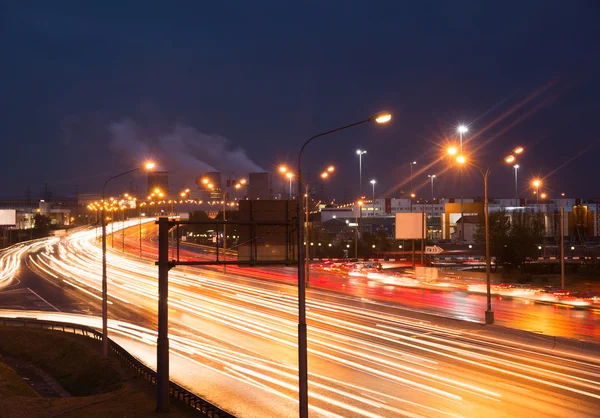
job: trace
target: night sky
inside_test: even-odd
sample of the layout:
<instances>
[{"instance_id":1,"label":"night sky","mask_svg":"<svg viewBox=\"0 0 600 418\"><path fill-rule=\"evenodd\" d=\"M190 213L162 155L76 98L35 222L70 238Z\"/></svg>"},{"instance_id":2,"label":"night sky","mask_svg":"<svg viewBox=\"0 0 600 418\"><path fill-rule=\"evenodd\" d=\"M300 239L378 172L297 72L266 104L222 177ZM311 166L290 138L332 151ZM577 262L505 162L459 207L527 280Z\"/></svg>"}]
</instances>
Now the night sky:
<instances>
[{"instance_id":1,"label":"night sky","mask_svg":"<svg viewBox=\"0 0 600 418\"><path fill-rule=\"evenodd\" d=\"M370 197L370 179L377 178L376 195L395 196L408 192L409 161L416 160L414 185L419 195L431 196L427 174L436 174L435 194L456 197L459 193L457 169L441 158L444 143L457 142L456 127L461 122L470 126L464 147L481 166L497 162L516 144L526 147L519 172L521 190L536 174L544 178L550 196L564 192L573 197L599 197L600 31L600 3L593 1L419 1L356 1L272 2L256 1L196 2L111 2L51 1L28 2L19 0L0 3L0 94L2 154L0 198L23 198L28 187L32 198L39 198L46 182L55 195L98 192L106 179L152 157L171 173L174 188L191 187L195 176L214 169L240 176L249 171L272 171L280 163L294 164L301 144L312 135L360 120L383 109L393 113L390 125L365 124L318 140L306 150L304 170L314 176L330 162L339 169L325 189L341 200L354 198L358 190L358 147L369 151L363 158L364 192ZM491 176L490 196L514 197L514 169L499 164ZM466 174L465 195L482 195L482 177L473 168ZM140 174L115 183L112 192L135 184L144 185Z\"/></svg>"}]
</instances>

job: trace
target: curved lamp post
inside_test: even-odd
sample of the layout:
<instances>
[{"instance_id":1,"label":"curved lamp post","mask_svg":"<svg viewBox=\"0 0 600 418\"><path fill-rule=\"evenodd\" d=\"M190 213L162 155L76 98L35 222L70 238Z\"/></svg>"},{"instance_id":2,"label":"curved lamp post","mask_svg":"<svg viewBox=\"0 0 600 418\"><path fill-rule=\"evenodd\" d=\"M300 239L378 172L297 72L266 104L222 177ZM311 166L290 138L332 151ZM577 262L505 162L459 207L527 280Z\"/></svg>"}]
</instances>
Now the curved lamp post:
<instances>
[{"instance_id":1,"label":"curved lamp post","mask_svg":"<svg viewBox=\"0 0 600 418\"><path fill-rule=\"evenodd\" d=\"M485 312L485 324L494 324L494 313L491 306L491 267L490 248L489 225L489 213L488 190L488 180L492 167L483 168L471 162L470 164L478 169L482 174L484 182L484 214L485 236L486 277L487 308ZM513 163L517 160L514 154L520 154L524 151L522 147L518 147L513 150L513 154L506 157L503 161L509 164ZM462 165L467 164L467 158L461 154L456 157L456 162ZM461 220L464 226L464 219Z\"/></svg>"},{"instance_id":2,"label":"curved lamp post","mask_svg":"<svg viewBox=\"0 0 600 418\"><path fill-rule=\"evenodd\" d=\"M298 271L298 304L299 308L298 323L299 387L299 414L300 418L308 418L308 382L307 359L307 337L305 295L306 285L304 277L305 270L303 248L304 231L303 220L302 177L301 162L302 154L307 145L315 139L329 134L365 123L370 122L385 123L391 120L391 116L388 112L375 115L363 120L338 128L318 134L308 139L302 146L298 155L297 198L297 228L298 234L297 249Z\"/></svg>"},{"instance_id":3,"label":"curved lamp post","mask_svg":"<svg viewBox=\"0 0 600 418\"><path fill-rule=\"evenodd\" d=\"M102 234L102 330L103 352L104 357L108 356L107 306L107 277L106 254L106 222L104 200L105 202L105 189L109 182L119 177L132 173L141 169L141 167L137 167L133 169L114 176L110 178L104 183L102 191L102 216L101 220ZM154 163L148 162L143 167L147 170L154 168Z\"/></svg>"}]
</instances>

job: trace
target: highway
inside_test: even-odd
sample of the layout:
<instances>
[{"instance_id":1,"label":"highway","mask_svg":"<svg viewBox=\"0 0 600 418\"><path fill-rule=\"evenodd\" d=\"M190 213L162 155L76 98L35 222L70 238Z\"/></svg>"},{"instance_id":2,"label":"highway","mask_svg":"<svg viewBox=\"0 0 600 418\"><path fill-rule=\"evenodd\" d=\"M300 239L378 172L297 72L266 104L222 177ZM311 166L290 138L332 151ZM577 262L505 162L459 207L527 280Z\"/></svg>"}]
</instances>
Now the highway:
<instances>
[{"instance_id":1,"label":"highway","mask_svg":"<svg viewBox=\"0 0 600 418\"><path fill-rule=\"evenodd\" d=\"M355 417L419 416L434 417L595 416L600 402L600 359L592 344L587 352L551 339L502 327L514 323L527 324L523 317L548 322L548 331L571 332L579 322L593 322L594 311L580 311L591 316L584 321L565 314L574 310L542 305L514 305L520 301L494 301L499 326L483 326L475 322L483 311L482 296L451 292L437 292L373 285L366 280L346 279L331 285L339 288L319 288L332 280L325 274L316 276L307 296L309 334L310 416ZM290 284L295 272L292 268L254 270L229 268L227 274L211 269L177 267L170 272L171 379L240 417L288 417L297 416L296 290ZM46 302L28 296L21 305L13 294L13 305L25 307L33 303L53 318L73 312L90 319L99 312L101 254L93 230L18 249L22 262L0 296L4 308L7 295L30 289ZM108 249L110 333L151 367L155 364L155 324L157 300L156 268L151 260L120 254L115 240L115 250ZM141 226L150 257L154 227L148 224ZM138 248L134 232L124 240L126 249ZM460 321L424 314L428 311L469 320ZM580 331L591 341L597 336L595 329ZM551 324L561 317L559 328Z\"/></svg>"}]
</instances>

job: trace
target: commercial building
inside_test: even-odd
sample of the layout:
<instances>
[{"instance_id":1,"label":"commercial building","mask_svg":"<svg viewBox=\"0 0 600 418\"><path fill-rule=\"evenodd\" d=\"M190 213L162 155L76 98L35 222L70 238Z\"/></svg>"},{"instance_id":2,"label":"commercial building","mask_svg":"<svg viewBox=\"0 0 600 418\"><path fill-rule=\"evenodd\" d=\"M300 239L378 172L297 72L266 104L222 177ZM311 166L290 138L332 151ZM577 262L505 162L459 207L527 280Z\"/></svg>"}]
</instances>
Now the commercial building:
<instances>
[{"instance_id":1,"label":"commercial building","mask_svg":"<svg viewBox=\"0 0 600 418\"><path fill-rule=\"evenodd\" d=\"M256 173L250 173L248 185L247 196L249 200L266 200L270 199L270 184L269 173L263 172Z\"/></svg>"}]
</instances>

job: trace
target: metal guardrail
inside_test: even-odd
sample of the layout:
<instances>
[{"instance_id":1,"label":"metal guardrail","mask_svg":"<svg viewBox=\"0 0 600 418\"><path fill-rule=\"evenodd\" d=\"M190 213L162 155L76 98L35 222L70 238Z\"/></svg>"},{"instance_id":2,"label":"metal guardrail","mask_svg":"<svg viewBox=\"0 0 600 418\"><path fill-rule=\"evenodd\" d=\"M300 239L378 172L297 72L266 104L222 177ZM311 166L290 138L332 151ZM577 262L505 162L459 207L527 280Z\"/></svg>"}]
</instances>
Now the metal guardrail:
<instances>
[{"instance_id":1,"label":"metal guardrail","mask_svg":"<svg viewBox=\"0 0 600 418\"><path fill-rule=\"evenodd\" d=\"M0 324L7 326L19 326L62 331L86 336L101 341L102 339L102 333L90 327L75 324L26 318L12 318L0 317ZM234 418L236 417L224 411L201 398L176 383L169 381L169 392L171 397L183 402L205 416L213 418ZM127 363L134 369L137 374L153 384L157 384L157 373L137 359L113 340L109 339L109 347L116 355Z\"/></svg>"}]
</instances>

